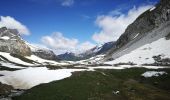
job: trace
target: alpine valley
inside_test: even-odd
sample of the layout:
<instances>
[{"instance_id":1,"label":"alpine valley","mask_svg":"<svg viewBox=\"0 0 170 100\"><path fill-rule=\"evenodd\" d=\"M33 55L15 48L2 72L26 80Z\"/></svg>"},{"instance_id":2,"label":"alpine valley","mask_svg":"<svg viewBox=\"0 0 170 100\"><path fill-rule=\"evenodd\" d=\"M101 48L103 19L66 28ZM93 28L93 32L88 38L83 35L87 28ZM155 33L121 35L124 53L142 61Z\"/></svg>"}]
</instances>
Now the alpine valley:
<instances>
[{"instance_id":1,"label":"alpine valley","mask_svg":"<svg viewBox=\"0 0 170 100\"><path fill-rule=\"evenodd\" d=\"M129 25L118 39L119 40L105 43L80 53L67 52L63 54L57 55L51 49L39 47L24 40L17 30L8 28L4 26L0 28L0 100L170 100L170 54L170 0L161 0L154 7L149 9L136 18L137 19Z\"/></svg>"}]
</instances>

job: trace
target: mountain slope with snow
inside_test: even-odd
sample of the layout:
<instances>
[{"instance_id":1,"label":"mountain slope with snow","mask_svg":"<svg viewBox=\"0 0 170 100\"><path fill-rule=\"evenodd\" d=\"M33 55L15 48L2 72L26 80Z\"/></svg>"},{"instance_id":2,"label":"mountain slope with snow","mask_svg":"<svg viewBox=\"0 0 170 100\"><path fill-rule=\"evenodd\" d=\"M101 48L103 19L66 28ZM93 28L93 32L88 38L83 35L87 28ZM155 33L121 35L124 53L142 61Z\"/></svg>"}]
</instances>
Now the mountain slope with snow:
<instances>
[{"instance_id":1,"label":"mountain slope with snow","mask_svg":"<svg viewBox=\"0 0 170 100\"><path fill-rule=\"evenodd\" d=\"M168 59L170 58L169 53L170 47L167 45L170 43L168 37L169 39L170 33L170 1L168 0L161 0L160 3L155 6L154 9L152 8L148 10L139 16L133 23L129 25L125 31L116 42L116 46L111 49L109 53L105 56L105 60L107 59L114 60L108 63L112 64L121 63L127 63L132 62L136 64L141 64L168 65L169 63L170 62L163 63L160 59L163 57L167 56L167 58L162 60L170 61ZM160 60L161 61L154 61L156 60Z\"/></svg>"},{"instance_id":2,"label":"mountain slope with snow","mask_svg":"<svg viewBox=\"0 0 170 100\"><path fill-rule=\"evenodd\" d=\"M32 52L32 54L39 57L43 59L50 60L60 61L59 60L59 59L53 51L47 48L43 47L39 47L39 46L27 43L27 44L30 48Z\"/></svg>"},{"instance_id":3,"label":"mountain slope with snow","mask_svg":"<svg viewBox=\"0 0 170 100\"><path fill-rule=\"evenodd\" d=\"M129 53L122 56L112 61L108 62L105 63L109 64L113 64L124 63L128 63L130 62L136 64L149 64L166 65L170 65L170 51L169 53L170 47L170 40L166 40L165 38L160 38L162 39L158 39L158 40L151 43L149 43L141 47L134 50Z\"/></svg>"}]
</instances>

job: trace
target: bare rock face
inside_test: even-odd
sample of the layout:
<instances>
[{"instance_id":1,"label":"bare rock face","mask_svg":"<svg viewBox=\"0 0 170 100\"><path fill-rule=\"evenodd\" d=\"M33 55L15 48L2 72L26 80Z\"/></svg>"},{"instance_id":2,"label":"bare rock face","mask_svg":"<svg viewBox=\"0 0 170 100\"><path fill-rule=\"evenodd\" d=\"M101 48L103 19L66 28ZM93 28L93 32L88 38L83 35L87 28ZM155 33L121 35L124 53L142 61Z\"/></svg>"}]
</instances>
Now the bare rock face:
<instances>
[{"instance_id":1,"label":"bare rock face","mask_svg":"<svg viewBox=\"0 0 170 100\"><path fill-rule=\"evenodd\" d=\"M7 29L6 27L2 27L1 29L0 27L0 50L1 52L5 52L13 54L15 54L23 56L29 56L31 55L31 51L28 45L26 45L25 41L21 39L23 38L20 37L20 35L17 30L13 29Z\"/></svg>"}]
</instances>

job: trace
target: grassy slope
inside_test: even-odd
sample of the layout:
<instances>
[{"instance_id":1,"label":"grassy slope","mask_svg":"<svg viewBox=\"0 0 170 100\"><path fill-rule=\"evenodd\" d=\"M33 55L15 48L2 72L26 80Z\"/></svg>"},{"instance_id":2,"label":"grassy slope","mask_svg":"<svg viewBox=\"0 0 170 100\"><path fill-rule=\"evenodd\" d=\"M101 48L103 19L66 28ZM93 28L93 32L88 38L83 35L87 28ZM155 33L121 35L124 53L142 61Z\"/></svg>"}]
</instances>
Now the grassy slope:
<instances>
[{"instance_id":1,"label":"grassy slope","mask_svg":"<svg viewBox=\"0 0 170 100\"><path fill-rule=\"evenodd\" d=\"M149 69L139 68L131 68L133 69L117 70L99 70L95 72L76 72L72 77L59 81L55 81L47 84L43 84L35 87L27 91L22 95L18 97L15 97L14 100L170 100L169 93L170 95L170 69L162 69L169 73L167 74L169 75L165 75L158 77L147 78L141 77L141 74L147 70ZM113 94L113 91L117 91L117 90L121 92L118 94Z\"/></svg>"}]
</instances>

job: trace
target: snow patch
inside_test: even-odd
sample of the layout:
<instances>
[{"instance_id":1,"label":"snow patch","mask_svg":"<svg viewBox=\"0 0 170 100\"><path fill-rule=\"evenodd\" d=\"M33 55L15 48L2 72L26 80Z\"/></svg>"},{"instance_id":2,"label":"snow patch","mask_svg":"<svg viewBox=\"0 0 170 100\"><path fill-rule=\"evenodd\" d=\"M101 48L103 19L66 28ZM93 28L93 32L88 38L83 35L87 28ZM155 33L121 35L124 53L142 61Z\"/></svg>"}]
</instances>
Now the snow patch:
<instances>
[{"instance_id":1,"label":"snow patch","mask_svg":"<svg viewBox=\"0 0 170 100\"><path fill-rule=\"evenodd\" d=\"M50 60L46 60L41 58L34 55L30 55L32 56L26 56L26 58L43 64L49 63L51 65L65 65L69 63L63 63L65 62L60 63L55 61Z\"/></svg>"},{"instance_id":2,"label":"snow patch","mask_svg":"<svg viewBox=\"0 0 170 100\"><path fill-rule=\"evenodd\" d=\"M55 80L61 80L65 78L70 77L72 74L72 72L79 71L83 71L86 69L65 69L53 70L49 70L45 67L41 67L33 68L30 67L30 68L14 71L13 72L7 71L0 71L0 74L5 75L0 77L0 82L4 83L5 84L11 85L16 89L29 89L33 87L42 83L47 83L51 82Z\"/></svg>"},{"instance_id":3,"label":"snow patch","mask_svg":"<svg viewBox=\"0 0 170 100\"><path fill-rule=\"evenodd\" d=\"M156 71L148 71L144 73L140 76L144 76L146 78L153 77L153 76L157 77L161 75L167 74L167 73L163 71L158 71L160 72Z\"/></svg>"},{"instance_id":4,"label":"snow patch","mask_svg":"<svg viewBox=\"0 0 170 100\"><path fill-rule=\"evenodd\" d=\"M9 60L9 61L14 62L18 64L29 66L33 66L33 64L25 62L21 60L10 55L10 53L0 52L0 55L4 57Z\"/></svg>"},{"instance_id":5,"label":"snow patch","mask_svg":"<svg viewBox=\"0 0 170 100\"><path fill-rule=\"evenodd\" d=\"M142 68L153 69L158 69L163 68L167 68L169 67L159 66L144 66L132 65L134 66L130 65L121 65L119 66L103 66L91 67L87 67L88 69L94 71L92 70L99 69L121 69L132 68L136 67L134 68L141 68L144 67ZM80 67L79 65L78 67Z\"/></svg>"},{"instance_id":6,"label":"snow patch","mask_svg":"<svg viewBox=\"0 0 170 100\"><path fill-rule=\"evenodd\" d=\"M11 39L7 36L2 36L4 37L0 37L0 39L7 40Z\"/></svg>"},{"instance_id":7,"label":"snow patch","mask_svg":"<svg viewBox=\"0 0 170 100\"><path fill-rule=\"evenodd\" d=\"M133 39L134 39L141 33L139 33L135 35Z\"/></svg>"},{"instance_id":8,"label":"snow patch","mask_svg":"<svg viewBox=\"0 0 170 100\"><path fill-rule=\"evenodd\" d=\"M156 7L155 6L151 8L150 11L153 11Z\"/></svg>"},{"instance_id":9,"label":"snow patch","mask_svg":"<svg viewBox=\"0 0 170 100\"><path fill-rule=\"evenodd\" d=\"M12 68L23 69L25 67L18 66L10 63L2 62L0 61L1 66L6 66L4 67Z\"/></svg>"}]
</instances>

